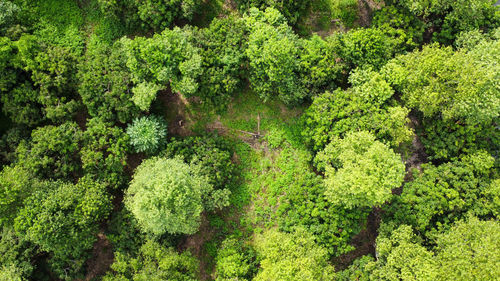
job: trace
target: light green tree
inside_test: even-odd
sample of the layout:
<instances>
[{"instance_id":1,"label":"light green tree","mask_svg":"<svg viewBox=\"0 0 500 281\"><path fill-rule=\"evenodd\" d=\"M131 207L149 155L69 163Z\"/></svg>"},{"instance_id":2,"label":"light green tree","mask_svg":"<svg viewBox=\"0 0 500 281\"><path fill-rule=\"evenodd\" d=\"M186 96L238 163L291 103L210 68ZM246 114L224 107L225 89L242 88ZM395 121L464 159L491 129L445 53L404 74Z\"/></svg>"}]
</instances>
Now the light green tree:
<instances>
[{"instance_id":1,"label":"light green tree","mask_svg":"<svg viewBox=\"0 0 500 281\"><path fill-rule=\"evenodd\" d=\"M314 237L303 228L299 228L294 233L285 233L274 230L269 230L258 236L256 239L255 245L258 255L261 259L260 266L260 270L253 280L257 281L272 280L281 280L285 281L302 280L306 281L319 280L334 280L335 275L333 266L328 264L328 255L326 250L315 243Z\"/></svg>"},{"instance_id":2,"label":"light green tree","mask_svg":"<svg viewBox=\"0 0 500 281\"><path fill-rule=\"evenodd\" d=\"M439 266L439 278L436 280L496 280L500 274L500 269L498 266L500 259L500 223L496 220L486 221L482 221L474 217L470 217L465 221L459 221L449 231L438 236L437 240L436 255L437 262Z\"/></svg>"},{"instance_id":3,"label":"light green tree","mask_svg":"<svg viewBox=\"0 0 500 281\"><path fill-rule=\"evenodd\" d=\"M359 132L349 132L343 139L335 138L317 155L315 160L318 166L325 169L326 196L332 203L344 205L349 208L358 207L366 207L379 206L392 198L392 189L399 187L402 184L405 172L405 167L399 155L395 153L386 145L376 140L371 133L364 131Z\"/></svg>"},{"instance_id":4,"label":"light green tree","mask_svg":"<svg viewBox=\"0 0 500 281\"><path fill-rule=\"evenodd\" d=\"M144 161L137 169L126 193L125 204L137 220L144 232L151 233L155 235L161 235L165 233L178 234L192 234L197 231L200 223L201 213L204 209L203 197L213 188L208 182L206 177L202 177L197 171L178 158L169 159L163 158L152 158Z\"/></svg>"}]
</instances>

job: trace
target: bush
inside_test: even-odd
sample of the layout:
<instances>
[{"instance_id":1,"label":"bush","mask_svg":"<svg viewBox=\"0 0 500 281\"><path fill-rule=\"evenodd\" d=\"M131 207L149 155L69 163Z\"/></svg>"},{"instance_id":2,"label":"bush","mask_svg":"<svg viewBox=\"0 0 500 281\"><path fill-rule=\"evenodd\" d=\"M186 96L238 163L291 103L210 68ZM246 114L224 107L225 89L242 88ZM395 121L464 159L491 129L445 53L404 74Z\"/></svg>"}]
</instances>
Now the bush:
<instances>
[{"instance_id":1,"label":"bush","mask_svg":"<svg viewBox=\"0 0 500 281\"><path fill-rule=\"evenodd\" d=\"M358 1L354 0L331 0L332 18L340 19L343 24L347 27L352 27L354 23L358 18Z\"/></svg>"},{"instance_id":2,"label":"bush","mask_svg":"<svg viewBox=\"0 0 500 281\"><path fill-rule=\"evenodd\" d=\"M231 187L235 179L235 168L232 159L233 154L230 142L221 137L214 135L190 137L179 139L172 138L169 142L166 149L163 153L167 157L171 158L175 156L181 156L185 162L193 166L199 166L201 173L209 179L209 183L213 185L215 189L223 189Z\"/></svg>"},{"instance_id":3,"label":"bush","mask_svg":"<svg viewBox=\"0 0 500 281\"><path fill-rule=\"evenodd\" d=\"M153 116L143 116L145 117L136 118L127 128L126 132L130 139L130 143L136 152L140 153L143 152L149 154L154 154L160 150L166 143L167 127L166 122L159 117Z\"/></svg>"}]
</instances>

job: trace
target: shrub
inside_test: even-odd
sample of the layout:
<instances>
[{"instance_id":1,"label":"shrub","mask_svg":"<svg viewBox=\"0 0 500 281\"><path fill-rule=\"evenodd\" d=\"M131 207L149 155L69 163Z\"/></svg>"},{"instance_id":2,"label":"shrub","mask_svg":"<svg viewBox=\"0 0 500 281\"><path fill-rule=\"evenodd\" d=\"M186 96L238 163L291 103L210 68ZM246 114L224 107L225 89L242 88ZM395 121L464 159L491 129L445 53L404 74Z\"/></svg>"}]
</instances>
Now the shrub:
<instances>
[{"instance_id":1,"label":"shrub","mask_svg":"<svg viewBox=\"0 0 500 281\"><path fill-rule=\"evenodd\" d=\"M130 143L135 151L139 153L144 152L142 153L153 154L159 151L166 142L167 126L165 122L160 117L152 116L145 116L143 117L137 118L128 126L126 131L130 139Z\"/></svg>"}]
</instances>

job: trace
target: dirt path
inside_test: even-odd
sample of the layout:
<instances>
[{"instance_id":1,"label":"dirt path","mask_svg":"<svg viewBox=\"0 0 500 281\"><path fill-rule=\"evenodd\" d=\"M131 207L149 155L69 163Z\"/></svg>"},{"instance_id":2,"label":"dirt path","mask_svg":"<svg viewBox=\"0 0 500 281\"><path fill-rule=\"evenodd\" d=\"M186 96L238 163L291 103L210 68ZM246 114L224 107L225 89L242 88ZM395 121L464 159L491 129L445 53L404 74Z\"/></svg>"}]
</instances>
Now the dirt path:
<instances>
[{"instance_id":1,"label":"dirt path","mask_svg":"<svg viewBox=\"0 0 500 281\"><path fill-rule=\"evenodd\" d=\"M109 269L114 260L114 256L111 244L105 235L102 232L98 234L98 239L94 245L92 252L92 256L87 262L87 274L83 280L88 281L92 280L97 277L105 274Z\"/></svg>"},{"instance_id":2,"label":"dirt path","mask_svg":"<svg viewBox=\"0 0 500 281\"><path fill-rule=\"evenodd\" d=\"M198 232L193 235L187 237L184 241L179 244L178 249L180 251L184 251L188 250L196 257L197 257L200 263L199 272L200 276L199 277L201 281L209 280L213 280L211 275L212 269L210 265L207 261L207 258L209 255L204 247L205 243L213 238L214 234L214 229L210 225L205 213L203 213L201 219L201 224L199 228Z\"/></svg>"},{"instance_id":3,"label":"dirt path","mask_svg":"<svg viewBox=\"0 0 500 281\"><path fill-rule=\"evenodd\" d=\"M365 255L370 255L375 256L375 242L378 235L378 229L381 221L380 210L379 208L374 208L368 217L367 221L366 226L358 235L354 236L350 244L356 248L352 251L335 258L332 261L334 265L336 271L340 271L345 269L351 265L354 260Z\"/></svg>"}]
</instances>

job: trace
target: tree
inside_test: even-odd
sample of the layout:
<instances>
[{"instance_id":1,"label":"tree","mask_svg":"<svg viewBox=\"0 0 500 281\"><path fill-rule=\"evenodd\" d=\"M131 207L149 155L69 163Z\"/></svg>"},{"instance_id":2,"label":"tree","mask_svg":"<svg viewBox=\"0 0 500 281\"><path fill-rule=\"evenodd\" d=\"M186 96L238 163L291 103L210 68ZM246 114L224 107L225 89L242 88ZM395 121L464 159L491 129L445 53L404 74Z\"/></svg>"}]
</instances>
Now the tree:
<instances>
[{"instance_id":1,"label":"tree","mask_svg":"<svg viewBox=\"0 0 500 281\"><path fill-rule=\"evenodd\" d=\"M392 98L394 91L381 75L369 70L358 69L350 75L350 80L353 85L351 89L345 91L339 90L332 92L326 92L314 98L312 104L305 112L302 119L305 124L305 128L302 134L305 138L306 143L316 151L321 150L335 136L343 137L348 132L352 130L369 130L380 139L390 143L392 147L396 147L401 143L409 141L413 135L412 131L405 125L410 121L407 117L409 110L398 105Z\"/></svg>"},{"instance_id":2,"label":"tree","mask_svg":"<svg viewBox=\"0 0 500 281\"><path fill-rule=\"evenodd\" d=\"M240 241L234 238L228 238L223 241L217 253L216 262L216 281L239 280L251 280L256 270L257 265L255 259L255 252L252 248Z\"/></svg>"},{"instance_id":3,"label":"tree","mask_svg":"<svg viewBox=\"0 0 500 281\"><path fill-rule=\"evenodd\" d=\"M423 116L422 141L426 146L426 150L432 159L445 160L457 157L462 153L469 153L479 149L486 149L490 151L497 151L498 134L494 128L500 112L500 89L497 82L498 65L490 62L500 60L500 40L485 40L478 44L471 50L453 51L450 47L444 48L434 45L424 47L421 51L417 51L398 57L387 64L382 71L387 79L397 91L402 94L402 99L407 107L417 109Z\"/></svg>"},{"instance_id":4,"label":"tree","mask_svg":"<svg viewBox=\"0 0 500 281\"><path fill-rule=\"evenodd\" d=\"M127 66L132 76L132 81L136 84L132 90L135 95L131 98L141 110L146 111L149 109L151 103L156 97L157 91L165 88L170 85L173 92L178 92L188 97L194 95L198 89L198 79L202 72L202 58L200 54L200 49L194 46L189 39L192 35L188 29L181 29L177 27L171 30L167 29L160 34L156 34L151 38L137 37L132 40L124 37L121 41L124 47L127 59Z\"/></svg>"},{"instance_id":5,"label":"tree","mask_svg":"<svg viewBox=\"0 0 500 281\"><path fill-rule=\"evenodd\" d=\"M245 21L249 30L248 47L246 51L249 60L250 68L250 81L252 89L259 94L262 99L267 100L276 95L282 101L288 104L298 103L306 97L307 93L300 81L299 75L300 71L300 41L298 37L287 24L283 16L276 10L272 8L267 8L264 13L253 7L246 16Z\"/></svg>"},{"instance_id":6,"label":"tree","mask_svg":"<svg viewBox=\"0 0 500 281\"><path fill-rule=\"evenodd\" d=\"M368 265L367 267L373 266L370 277L373 280L436 280L437 274L437 265L432 253L422 246L419 238L413 233L413 229L409 226L405 225L401 225L389 235L389 233L380 235L377 239L377 247L378 259L376 264Z\"/></svg>"},{"instance_id":7,"label":"tree","mask_svg":"<svg viewBox=\"0 0 500 281\"><path fill-rule=\"evenodd\" d=\"M500 270L497 265L500 258L500 249L499 245L500 237L500 224L497 220L482 221L474 217L469 218L458 222L447 232L437 236L436 258L439 265L438 273L440 277L436 280L494 280L500 274Z\"/></svg>"},{"instance_id":8,"label":"tree","mask_svg":"<svg viewBox=\"0 0 500 281\"><path fill-rule=\"evenodd\" d=\"M43 106L43 112L46 117L55 121L66 120L73 116L79 108L80 104L76 97L76 91L77 81L76 77L78 61L82 55L83 47L83 39L76 28L67 30L63 35L54 27L49 27L41 29L37 35L23 35L17 43L18 51L19 66L30 75L31 80L36 87L38 94L37 99Z\"/></svg>"},{"instance_id":9,"label":"tree","mask_svg":"<svg viewBox=\"0 0 500 281\"><path fill-rule=\"evenodd\" d=\"M287 1L265 0L234 0L238 5L240 10L245 11L254 8L258 8L264 10L267 8L272 8L278 11L286 17L287 21L292 25L296 24L301 20L301 16L304 16L309 10L312 4L308 1Z\"/></svg>"},{"instance_id":10,"label":"tree","mask_svg":"<svg viewBox=\"0 0 500 281\"><path fill-rule=\"evenodd\" d=\"M3 112L8 115L13 122L20 124L25 124L31 126L43 121L44 117L42 113L41 106L38 100L38 94L35 90L32 82L25 78L20 68L18 56L15 54L18 52L17 43L5 37L0 37L0 91L2 94L0 97Z\"/></svg>"},{"instance_id":11,"label":"tree","mask_svg":"<svg viewBox=\"0 0 500 281\"><path fill-rule=\"evenodd\" d=\"M17 236L12 226L8 226L6 227L2 227L0 234L0 280L5 281L17 281L28 280L32 273L34 268L32 261L32 257L35 253L35 246L31 244L27 241Z\"/></svg>"},{"instance_id":12,"label":"tree","mask_svg":"<svg viewBox=\"0 0 500 281\"><path fill-rule=\"evenodd\" d=\"M498 215L498 197L495 202L495 188L490 179L494 172L494 159L484 151L471 155L463 156L462 160L458 160L435 166L428 164L423 166L423 173L415 175L416 179L404 185L402 195L396 198L393 205L388 208L390 217L397 221L411 225L425 237L431 237L440 230L449 228L453 222L463 218L468 213L474 213L475 215L488 218Z\"/></svg>"},{"instance_id":13,"label":"tree","mask_svg":"<svg viewBox=\"0 0 500 281\"><path fill-rule=\"evenodd\" d=\"M389 36L383 30L376 28L359 28L343 34L334 35L338 41L337 46L337 51L342 59L347 63L350 69L354 69L356 67L372 67L375 69L380 69L395 53L396 48L394 39Z\"/></svg>"},{"instance_id":14,"label":"tree","mask_svg":"<svg viewBox=\"0 0 500 281\"><path fill-rule=\"evenodd\" d=\"M5 166L0 173L0 227L6 225L10 225L16 216L18 211L22 206L23 200L30 195L31 179L28 172L20 165L13 165L9 166Z\"/></svg>"},{"instance_id":15,"label":"tree","mask_svg":"<svg viewBox=\"0 0 500 281\"><path fill-rule=\"evenodd\" d=\"M280 231L293 232L295 228L302 227L313 235L317 244L327 250L329 256L339 256L354 249L350 243L351 239L361 231L370 211L368 208L351 209L331 203L325 194L326 188L323 178L313 171L310 164L311 154L306 151L293 149L284 145L278 157L274 158L274 166L275 174L271 174L266 185L266 193L274 196L266 200L272 205L273 214L270 219L266 217L266 223L272 225L277 224Z\"/></svg>"},{"instance_id":16,"label":"tree","mask_svg":"<svg viewBox=\"0 0 500 281\"><path fill-rule=\"evenodd\" d=\"M335 275L333 267L328 264L327 256L327 251L323 248L316 245L314 237L305 230L301 228L292 233L283 233L276 230L269 230L260 235L256 239L255 245L260 261L260 270L253 280L282 280L286 281L299 280L333 280Z\"/></svg>"},{"instance_id":17,"label":"tree","mask_svg":"<svg viewBox=\"0 0 500 281\"><path fill-rule=\"evenodd\" d=\"M205 177L200 176L197 170L187 165L179 158L168 159L164 158L152 158L145 161L137 168L129 187L126 192L125 204L137 220L143 231L149 233L156 235L161 235L165 233L176 234L192 234L196 232L199 226L201 217L201 213L204 209L203 202L203 196L212 188Z\"/></svg>"},{"instance_id":18,"label":"tree","mask_svg":"<svg viewBox=\"0 0 500 281\"><path fill-rule=\"evenodd\" d=\"M201 54L204 73L200 76L199 85L199 90L194 94L201 99L204 104L219 111L225 109L231 98L236 93L243 87L244 77L244 72L243 67L246 63L247 31L245 23L241 18L232 17L222 18L223 19L216 18L211 22L209 27L194 31L193 43L201 49Z\"/></svg>"},{"instance_id":19,"label":"tree","mask_svg":"<svg viewBox=\"0 0 500 281\"><path fill-rule=\"evenodd\" d=\"M202 136L188 137L181 139L171 138L163 154L170 158L177 156L181 156L185 162L193 166L199 166L201 173L209 179L209 183L213 185L215 189L224 189L232 185L235 175L236 170L232 161L233 153L231 143L222 137L215 135L204 135Z\"/></svg>"},{"instance_id":20,"label":"tree","mask_svg":"<svg viewBox=\"0 0 500 281\"><path fill-rule=\"evenodd\" d=\"M52 178L56 179L67 178L78 175L81 168L80 160L78 154L82 133L76 123L72 122L68 122L58 126L50 125L33 130L31 136L31 142L21 142L16 151L19 164L26 168L29 172L40 177L48 179Z\"/></svg>"},{"instance_id":21,"label":"tree","mask_svg":"<svg viewBox=\"0 0 500 281\"><path fill-rule=\"evenodd\" d=\"M148 240L140 249L139 254L135 257L130 257L119 252L116 254L115 261L110 267L115 271L112 273L108 273L103 279L103 281L111 281L134 280L140 281L153 280L163 280L196 281L198 275L199 261L187 251L181 254L177 253L173 248L166 248L154 241Z\"/></svg>"},{"instance_id":22,"label":"tree","mask_svg":"<svg viewBox=\"0 0 500 281\"><path fill-rule=\"evenodd\" d=\"M331 141L322 152L318 153L315 160L319 168L325 169L326 196L332 203L346 206L347 208L380 206L392 197L392 189L399 187L402 184L405 173L405 167L401 160L400 156L393 152L387 145L375 140L375 138L371 133L364 131L347 133L344 139L336 138Z\"/></svg>"},{"instance_id":23,"label":"tree","mask_svg":"<svg viewBox=\"0 0 500 281\"><path fill-rule=\"evenodd\" d=\"M134 119L134 121L127 128L126 132L130 139L130 143L136 152L144 152L148 154L153 154L157 152L164 146L166 142L167 126L164 120L159 117L155 116L143 116L143 117Z\"/></svg>"},{"instance_id":24,"label":"tree","mask_svg":"<svg viewBox=\"0 0 500 281\"><path fill-rule=\"evenodd\" d=\"M96 239L95 235L98 229L100 221L106 218L108 213L111 209L111 201L109 196L106 192L105 186L88 178L81 178L76 185L59 181L53 182L38 182L32 187L33 191L32 195L25 200L24 208L20 210L14 224L16 233L21 237L40 247L41 250L51 253L51 265L55 271L62 278L68 279L78 272L85 261L87 251L91 249Z\"/></svg>"},{"instance_id":25,"label":"tree","mask_svg":"<svg viewBox=\"0 0 500 281\"><path fill-rule=\"evenodd\" d=\"M175 20L184 19L190 20L202 2L199 0L148 0L144 1L138 0L133 0L133 2L137 7L139 17L144 25L148 26L156 30L162 30L171 26Z\"/></svg>"},{"instance_id":26,"label":"tree","mask_svg":"<svg viewBox=\"0 0 500 281\"><path fill-rule=\"evenodd\" d=\"M82 164L82 169L85 174L105 183L109 186L115 188L124 183L124 168L126 164L127 154L129 150L129 139L127 135L121 128L113 126L110 122L106 122L99 118L93 118L87 121L87 128L82 137L82 147L80 151L80 157Z\"/></svg>"},{"instance_id":27,"label":"tree","mask_svg":"<svg viewBox=\"0 0 500 281\"><path fill-rule=\"evenodd\" d=\"M346 67L336 49L336 42L329 37L325 40L315 34L309 39L301 39L300 64L300 70L301 82L308 91L310 96L315 96L326 91L331 91L335 90L337 86L344 78L342 74Z\"/></svg>"},{"instance_id":28,"label":"tree","mask_svg":"<svg viewBox=\"0 0 500 281\"><path fill-rule=\"evenodd\" d=\"M455 1L451 0L441 1L430 1L420 0L402 1L398 0L397 3L401 6L407 9L414 15L422 19L429 26L429 30L439 30L433 36L435 40L444 43L451 43L459 33L463 31L469 31L475 29L497 27L500 23L500 19L493 4L496 1L488 0L465 0Z\"/></svg>"},{"instance_id":29,"label":"tree","mask_svg":"<svg viewBox=\"0 0 500 281\"><path fill-rule=\"evenodd\" d=\"M78 92L82 98L82 101L87 108L89 115L93 117L100 117L107 121L118 121L125 124L138 114L138 109L131 99L133 94L129 87L131 84L131 76L126 65L126 59L122 45L119 40L111 46L93 36L86 48L85 59L80 64L78 70L79 87Z\"/></svg>"}]
</instances>

